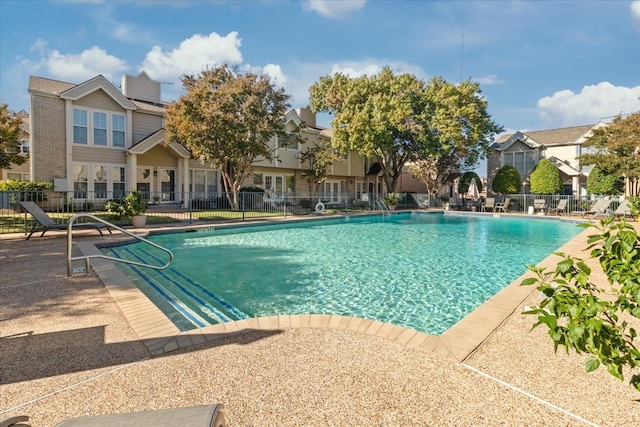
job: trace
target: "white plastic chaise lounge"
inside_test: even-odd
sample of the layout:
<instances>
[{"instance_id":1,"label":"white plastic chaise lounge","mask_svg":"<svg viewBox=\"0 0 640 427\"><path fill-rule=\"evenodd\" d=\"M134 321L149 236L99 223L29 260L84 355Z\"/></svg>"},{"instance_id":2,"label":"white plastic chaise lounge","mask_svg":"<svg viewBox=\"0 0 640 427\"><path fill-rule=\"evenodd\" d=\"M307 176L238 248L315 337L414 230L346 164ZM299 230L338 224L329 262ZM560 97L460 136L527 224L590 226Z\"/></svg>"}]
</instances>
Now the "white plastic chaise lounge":
<instances>
[{"instance_id":1,"label":"white plastic chaise lounge","mask_svg":"<svg viewBox=\"0 0 640 427\"><path fill-rule=\"evenodd\" d=\"M94 416L84 416L67 419L54 427L160 427L226 427L226 422L223 413L223 404L213 404L200 406L166 409Z\"/></svg>"},{"instance_id":2,"label":"white plastic chaise lounge","mask_svg":"<svg viewBox=\"0 0 640 427\"><path fill-rule=\"evenodd\" d=\"M605 214L611 203L611 200L605 199L600 199L594 203L590 209L585 211L573 211L569 214L574 215L580 215L584 217L591 215L593 216Z\"/></svg>"},{"instance_id":3,"label":"white plastic chaise lounge","mask_svg":"<svg viewBox=\"0 0 640 427\"><path fill-rule=\"evenodd\" d=\"M40 237L44 236L45 233L50 230L67 230L67 224L57 223L42 210L35 202L25 201L20 201L19 203L33 218L35 222L26 239L27 241L35 232L42 231ZM73 225L73 229L96 229L102 236L103 234L102 229L107 229L111 235L112 233L110 227L102 223L88 222L90 223L77 223Z\"/></svg>"},{"instance_id":4,"label":"white plastic chaise lounge","mask_svg":"<svg viewBox=\"0 0 640 427\"><path fill-rule=\"evenodd\" d=\"M511 199L512 198L506 198L504 202L500 203L496 203L494 207L494 212L500 211L501 210L506 213L510 205Z\"/></svg>"},{"instance_id":5,"label":"white plastic chaise lounge","mask_svg":"<svg viewBox=\"0 0 640 427\"><path fill-rule=\"evenodd\" d=\"M482 212L486 212L488 210L495 210L495 198L491 198L489 197L485 199L481 206L481 210Z\"/></svg>"}]
</instances>

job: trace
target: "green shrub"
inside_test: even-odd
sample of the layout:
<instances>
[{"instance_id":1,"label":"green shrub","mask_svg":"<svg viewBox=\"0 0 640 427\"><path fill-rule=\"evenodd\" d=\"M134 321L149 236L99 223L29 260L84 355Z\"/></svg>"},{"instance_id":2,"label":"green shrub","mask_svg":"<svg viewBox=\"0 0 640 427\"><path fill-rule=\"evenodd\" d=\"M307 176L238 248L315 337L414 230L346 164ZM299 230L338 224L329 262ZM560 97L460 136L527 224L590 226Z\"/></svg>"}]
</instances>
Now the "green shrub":
<instances>
[{"instance_id":1,"label":"green shrub","mask_svg":"<svg viewBox=\"0 0 640 427\"><path fill-rule=\"evenodd\" d=\"M125 218L144 214L146 212L148 205L148 201L143 197L143 193L138 190L133 190L132 192L122 198L109 200L105 202L105 210L121 220Z\"/></svg>"},{"instance_id":2,"label":"green shrub","mask_svg":"<svg viewBox=\"0 0 640 427\"><path fill-rule=\"evenodd\" d=\"M587 178L587 190L590 194L607 195L613 195L622 194L624 187L624 182L622 177L607 173L597 167L594 167L589 174Z\"/></svg>"},{"instance_id":3,"label":"green shrub","mask_svg":"<svg viewBox=\"0 0 640 427\"><path fill-rule=\"evenodd\" d=\"M513 166L506 165L499 169L493 181L492 186L493 192L501 194L516 194L520 192L522 183L519 173Z\"/></svg>"},{"instance_id":4,"label":"green shrub","mask_svg":"<svg viewBox=\"0 0 640 427\"><path fill-rule=\"evenodd\" d=\"M482 182L480 178L476 173L472 171L468 171L462 175L459 181L458 186L458 193L462 194L466 194L468 192L470 184L472 179L475 179L478 190L480 193L482 190Z\"/></svg>"},{"instance_id":5,"label":"green shrub","mask_svg":"<svg viewBox=\"0 0 640 427\"><path fill-rule=\"evenodd\" d=\"M549 159L542 159L536 166L530 177L531 193L536 194L560 194L564 192L564 186L558 169Z\"/></svg>"}]
</instances>

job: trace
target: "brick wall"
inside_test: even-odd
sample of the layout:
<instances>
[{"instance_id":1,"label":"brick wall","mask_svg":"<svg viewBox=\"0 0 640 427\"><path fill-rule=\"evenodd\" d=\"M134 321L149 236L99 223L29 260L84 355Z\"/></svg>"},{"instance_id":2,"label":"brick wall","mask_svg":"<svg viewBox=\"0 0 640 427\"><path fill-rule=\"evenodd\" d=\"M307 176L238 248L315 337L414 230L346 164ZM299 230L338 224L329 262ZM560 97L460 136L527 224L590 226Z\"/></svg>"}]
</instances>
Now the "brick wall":
<instances>
[{"instance_id":1,"label":"brick wall","mask_svg":"<svg viewBox=\"0 0 640 427\"><path fill-rule=\"evenodd\" d=\"M33 165L33 172L32 181L52 181L54 177L66 177L66 165L65 154L66 150L65 113L65 101L32 93L31 116L31 161Z\"/></svg>"}]
</instances>

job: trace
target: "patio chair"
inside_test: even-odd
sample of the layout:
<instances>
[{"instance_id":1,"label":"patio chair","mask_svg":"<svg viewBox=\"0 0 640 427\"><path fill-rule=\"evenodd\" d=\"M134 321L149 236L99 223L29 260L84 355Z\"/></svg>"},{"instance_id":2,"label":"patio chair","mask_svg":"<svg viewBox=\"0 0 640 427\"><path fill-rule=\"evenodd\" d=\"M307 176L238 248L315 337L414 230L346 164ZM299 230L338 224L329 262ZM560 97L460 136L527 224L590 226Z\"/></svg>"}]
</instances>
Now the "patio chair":
<instances>
[{"instance_id":1,"label":"patio chair","mask_svg":"<svg viewBox=\"0 0 640 427\"><path fill-rule=\"evenodd\" d=\"M567 208L568 200L566 199L561 199L555 208L550 209L550 212L554 212L555 214L559 215L562 213L567 213Z\"/></svg>"},{"instance_id":2,"label":"patio chair","mask_svg":"<svg viewBox=\"0 0 640 427\"><path fill-rule=\"evenodd\" d=\"M185 427L223 427L227 425L222 412L223 408L222 404L207 405L179 408L105 415L93 416L84 416L72 418L64 421L56 425L56 427L133 427L137 426L172 427L176 426Z\"/></svg>"},{"instance_id":3,"label":"patio chair","mask_svg":"<svg viewBox=\"0 0 640 427\"><path fill-rule=\"evenodd\" d=\"M506 198L504 202L498 203L496 203L494 208L494 212L502 210L502 211L506 213L509 207L511 200L511 198Z\"/></svg>"},{"instance_id":4,"label":"patio chair","mask_svg":"<svg viewBox=\"0 0 640 427\"><path fill-rule=\"evenodd\" d=\"M585 211L573 211L569 214L574 215L580 215L584 217L591 215L595 216L605 214L612 200L604 199L600 199L594 203L590 209Z\"/></svg>"},{"instance_id":5,"label":"patio chair","mask_svg":"<svg viewBox=\"0 0 640 427\"><path fill-rule=\"evenodd\" d=\"M632 214L627 200L625 199L626 200L622 200L620 204L617 208L612 214L615 218L620 219L628 217L632 220L636 217Z\"/></svg>"},{"instance_id":6,"label":"patio chair","mask_svg":"<svg viewBox=\"0 0 640 427\"><path fill-rule=\"evenodd\" d=\"M481 211L485 212L489 209L491 209L493 212L495 209L495 198L486 198L481 207Z\"/></svg>"},{"instance_id":7,"label":"patio chair","mask_svg":"<svg viewBox=\"0 0 640 427\"><path fill-rule=\"evenodd\" d=\"M534 212L538 212L539 211L543 213L547 212L546 211L546 200L544 199L535 199L533 203L534 211Z\"/></svg>"},{"instance_id":8,"label":"patio chair","mask_svg":"<svg viewBox=\"0 0 640 427\"><path fill-rule=\"evenodd\" d=\"M19 204L34 218L35 222L26 239L27 241L36 231L42 231L41 238L49 230L67 230L67 224L57 223L42 210L35 202L27 201L20 201ZM73 224L73 229L96 229L102 236L103 234L102 229L107 229L111 235L112 233L111 229L106 224L89 222L91 223L77 223Z\"/></svg>"}]
</instances>

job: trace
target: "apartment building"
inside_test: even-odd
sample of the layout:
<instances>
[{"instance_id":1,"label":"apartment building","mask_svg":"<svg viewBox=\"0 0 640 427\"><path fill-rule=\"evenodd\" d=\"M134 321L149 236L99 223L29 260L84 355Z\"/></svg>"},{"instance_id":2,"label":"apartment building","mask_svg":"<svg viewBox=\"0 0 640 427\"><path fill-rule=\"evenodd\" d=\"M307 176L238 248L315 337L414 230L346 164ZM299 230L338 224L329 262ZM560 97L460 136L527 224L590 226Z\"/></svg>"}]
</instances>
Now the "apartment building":
<instances>
[{"instance_id":1,"label":"apartment building","mask_svg":"<svg viewBox=\"0 0 640 427\"><path fill-rule=\"evenodd\" d=\"M164 124L166 102L161 101L161 83L150 78L144 71L136 75L123 75L119 88L101 75L78 84L31 76L28 89L31 103L30 178L35 181L49 181L54 183L55 194L53 203L59 203L64 199L102 201L135 189L143 191L159 203L186 203L190 197L214 197L222 192L220 172L193 158L187 148L175 142L167 140ZM261 160L252 164L252 174L244 185L260 187L277 197L293 193L304 194L310 191L304 172L309 167L300 160L301 153L314 144L330 144L331 130L317 126L314 114L308 107L287 112L285 119L285 129L300 133L302 143L286 144L274 137L269 143L274 153L273 161ZM340 203L344 197L360 200L363 193L382 193L382 176L372 171L372 162L353 153L331 165L328 177L318 190L324 200Z\"/></svg>"}]
</instances>

